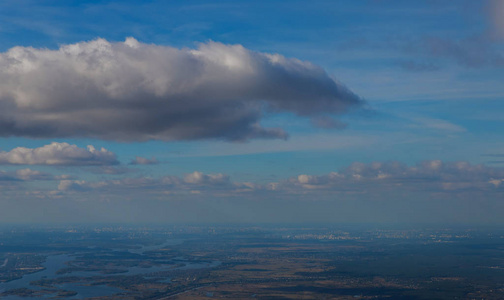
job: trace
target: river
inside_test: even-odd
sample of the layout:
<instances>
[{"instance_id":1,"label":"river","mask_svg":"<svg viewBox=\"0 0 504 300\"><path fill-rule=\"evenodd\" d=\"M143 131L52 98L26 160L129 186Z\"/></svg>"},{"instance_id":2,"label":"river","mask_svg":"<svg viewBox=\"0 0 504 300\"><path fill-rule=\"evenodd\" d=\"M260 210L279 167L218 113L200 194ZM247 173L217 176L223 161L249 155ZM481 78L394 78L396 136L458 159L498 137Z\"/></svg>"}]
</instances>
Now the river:
<instances>
[{"instance_id":1,"label":"river","mask_svg":"<svg viewBox=\"0 0 504 300\"><path fill-rule=\"evenodd\" d=\"M43 265L45 269L39 272L28 274L19 279L4 283L0 283L0 293L13 289L24 288L28 288L34 290L42 290L41 287L30 285L30 282L45 279L54 279L69 276L85 277L100 276L108 276L98 272L90 271L91 272L83 271L73 272L65 274L57 274L56 272L60 269L67 267L66 263L73 260L72 255L67 254L49 255ZM117 275L138 275L147 274L164 271L168 271L189 269L210 268L218 266L222 262L216 261L201 263L195 263L186 261L181 257L173 258L173 264L162 265L148 268L136 267L127 268L127 272ZM91 286L82 285L78 283L66 283L55 286L58 288L79 293L74 296L65 299L83 299L93 297L107 296L122 292L125 290L105 285ZM178 244L183 242L183 240L169 240L161 245L149 246L139 245L140 247L136 249L127 249L127 251L141 255L145 252L160 249L167 246ZM5 296L0 299L7 300L18 300L35 299L30 297L9 296ZM49 294L45 297L41 299L47 299L55 296L55 294ZM173 267L176 263L183 263L185 266ZM125 249L114 249L114 251L125 251ZM169 282L169 278L162 281Z\"/></svg>"}]
</instances>

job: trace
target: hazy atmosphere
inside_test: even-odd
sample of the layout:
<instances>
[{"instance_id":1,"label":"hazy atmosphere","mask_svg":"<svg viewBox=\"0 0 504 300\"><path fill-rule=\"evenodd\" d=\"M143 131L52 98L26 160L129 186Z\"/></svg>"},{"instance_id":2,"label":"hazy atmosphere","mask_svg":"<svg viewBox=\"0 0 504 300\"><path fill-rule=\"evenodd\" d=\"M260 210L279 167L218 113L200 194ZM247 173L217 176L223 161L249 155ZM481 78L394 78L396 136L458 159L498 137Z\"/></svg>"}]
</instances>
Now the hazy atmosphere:
<instances>
[{"instance_id":1,"label":"hazy atmosphere","mask_svg":"<svg viewBox=\"0 0 504 300\"><path fill-rule=\"evenodd\" d=\"M501 224L504 207L504 1L240 1L52 1L8 0L0 2L0 220L4 223L282 223L434 223Z\"/></svg>"}]
</instances>

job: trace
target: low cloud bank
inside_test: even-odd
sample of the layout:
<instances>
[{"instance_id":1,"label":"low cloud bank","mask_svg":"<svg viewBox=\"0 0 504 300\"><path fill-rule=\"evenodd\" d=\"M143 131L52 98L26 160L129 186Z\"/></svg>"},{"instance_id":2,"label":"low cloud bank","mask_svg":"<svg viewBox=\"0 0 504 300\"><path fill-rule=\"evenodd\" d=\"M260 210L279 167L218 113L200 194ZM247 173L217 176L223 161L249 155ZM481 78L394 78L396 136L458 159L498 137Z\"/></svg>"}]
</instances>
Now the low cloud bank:
<instances>
[{"instance_id":1,"label":"low cloud bank","mask_svg":"<svg viewBox=\"0 0 504 300\"><path fill-rule=\"evenodd\" d=\"M502 185L504 178L504 168L498 168L481 165L475 165L464 161L456 162L445 162L438 160L422 161L414 166L409 166L399 162L375 162L367 164L356 162L339 172L334 172L324 175L311 175L303 174L281 183L285 189L294 188L346 190L350 189L361 190L391 187L401 189L410 189L430 191L469 190L494 190Z\"/></svg>"},{"instance_id":2,"label":"low cloud bank","mask_svg":"<svg viewBox=\"0 0 504 300\"><path fill-rule=\"evenodd\" d=\"M181 177L177 176L166 176L158 178L148 177L127 178L92 182L73 180L61 180L58 189L63 192L90 191L96 190L114 193L128 193L133 190L156 193L174 193L194 191L223 195L234 195L246 193L270 193L296 195L300 197L309 193L320 193L328 195L334 192L378 193L386 191L401 191L442 193L456 193L468 191L500 193L504 192L504 168L496 168L483 165L476 165L465 162L444 162L437 160L419 162L416 166L410 166L397 162L354 163L339 172L334 172L324 175L313 175L303 174L284 180L262 184L233 181L230 176L222 173L206 174L196 171Z\"/></svg>"}]
</instances>

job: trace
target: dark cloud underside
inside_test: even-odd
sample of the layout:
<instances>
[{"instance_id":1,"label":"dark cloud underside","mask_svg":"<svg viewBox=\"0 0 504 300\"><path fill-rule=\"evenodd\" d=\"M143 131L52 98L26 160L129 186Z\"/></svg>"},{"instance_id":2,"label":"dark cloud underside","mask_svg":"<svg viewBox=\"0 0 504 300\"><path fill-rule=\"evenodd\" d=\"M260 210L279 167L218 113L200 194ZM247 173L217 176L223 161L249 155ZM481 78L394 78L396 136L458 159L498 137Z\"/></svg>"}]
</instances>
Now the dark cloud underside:
<instances>
[{"instance_id":1,"label":"dark cloud underside","mask_svg":"<svg viewBox=\"0 0 504 300\"><path fill-rule=\"evenodd\" d=\"M63 46L56 50L15 47L0 55L0 136L17 136L41 138L66 137L88 137L119 141L221 139L236 141L258 138L287 138L287 133L281 128L262 128L260 122L264 111L289 112L303 117L314 118L337 115L362 104L362 100L341 84L332 79L323 69L310 63L284 57L280 55L255 52L238 45L226 45L214 42L199 45L197 49L181 49L141 43L129 37L125 42L111 43L102 39Z\"/></svg>"}]
</instances>

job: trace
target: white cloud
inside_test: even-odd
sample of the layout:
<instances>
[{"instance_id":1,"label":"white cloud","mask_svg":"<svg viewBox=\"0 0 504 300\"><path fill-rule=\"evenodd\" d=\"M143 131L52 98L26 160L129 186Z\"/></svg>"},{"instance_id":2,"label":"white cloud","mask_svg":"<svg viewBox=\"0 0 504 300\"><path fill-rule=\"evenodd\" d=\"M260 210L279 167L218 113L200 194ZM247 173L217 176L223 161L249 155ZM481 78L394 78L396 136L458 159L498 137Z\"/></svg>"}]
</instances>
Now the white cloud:
<instances>
[{"instance_id":1,"label":"white cloud","mask_svg":"<svg viewBox=\"0 0 504 300\"><path fill-rule=\"evenodd\" d=\"M87 149L79 148L78 146L65 143L52 142L54 143L37 148L33 148L17 147L8 152L4 151L0 152L0 164L25 165L64 165L85 166L114 165L119 163L115 154L105 149L106 148L97 149L91 145L87 146Z\"/></svg>"},{"instance_id":2,"label":"white cloud","mask_svg":"<svg viewBox=\"0 0 504 300\"><path fill-rule=\"evenodd\" d=\"M224 191L228 192L253 190L260 187L250 183L236 183L231 181L229 176L221 173L207 174L197 171L185 175L181 177L175 176L165 176L158 178L147 177L127 178L112 180L97 181L93 182L81 180L61 180L57 190L64 191L89 191L98 190L102 192L122 193L136 190L144 192L164 192L169 191L186 193L192 191L202 190L213 191Z\"/></svg>"},{"instance_id":3,"label":"white cloud","mask_svg":"<svg viewBox=\"0 0 504 300\"><path fill-rule=\"evenodd\" d=\"M264 128L259 125L264 110L289 112L309 118L339 114L362 104L362 100L328 75L321 67L295 59L289 59L277 54L268 54L251 51L239 45L229 45L213 42L202 44L196 49L181 49L141 43L129 37L125 42L111 43L103 39L62 46L56 50L16 47L0 54L0 136L49 137L89 137L125 141L157 139L162 140L185 140L214 138L228 140L245 140L253 138L287 138L286 132L280 128Z\"/></svg>"},{"instance_id":4,"label":"white cloud","mask_svg":"<svg viewBox=\"0 0 504 300\"><path fill-rule=\"evenodd\" d=\"M201 172L195 171L195 172L188 174L184 177L184 182L190 184L196 184L205 185L209 184L214 185L218 185L225 184L229 183L229 176L221 173L213 174L205 174Z\"/></svg>"},{"instance_id":5,"label":"white cloud","mask_svg":"<svg viewBox=\"0 0 504 300\"><path fill-rule=\"evenodd\" d=\"M92 186L88 186L87 182L86 181L78 180L61 180L58 186L58 190L72 190L81 191L90 190Z\"/></svg>"},{"instance_id":6,"label":"white cloud","mask_svg":"<svg viewBox=\"0 0 504 300\"><path fill-rule=\"evenodd\" d=\"M496 190L504 178L504 168L496 168L483 165L474 165L467 162L445 162L438 160L422 161L414 166L408 166L399 162L375 162L367 164L357 162L338 172L334 172L324 175L311 175L303 174L280 183L277 188L286 190L300 188L334 190L347 190L376 191L389 187L431 191L466 190Z\"/></svg>"},{"instance_id":7,"label":"white cloud","mask_svg":"<svg viewBox=\"0 0 504 300\"><path fill-rule=\"evenodd\" d=\"M497 168L480 165L474 165L467 162L445 162L437 160L423 161L413 166L397 162L382 162L364 163L356 162L341 170L324 175L315 175L303 174L284 180L262 184L247 182L238 182L231 180L230 176L222 173L207 174L196 171L181 177L176 176L127 178L92 182L75 180L61 180L59 187L60 192L97 191L102 195L133 195L136 191L143 195L188 194L195 193L205 195L234 196L247 194L252 197L265 197L265 193L270 196L275 195L288 195L302 198L309 193L320 193L320 195L329 195L342 192L347 193L366 193L370 195L378 195L384 192L401 193L401 191L435 193L447 193L448 196L469 191L479 193L496 193L500 195L504 192L502 182L504 182L504 168Z\"/></svg>"}]
</instances>

